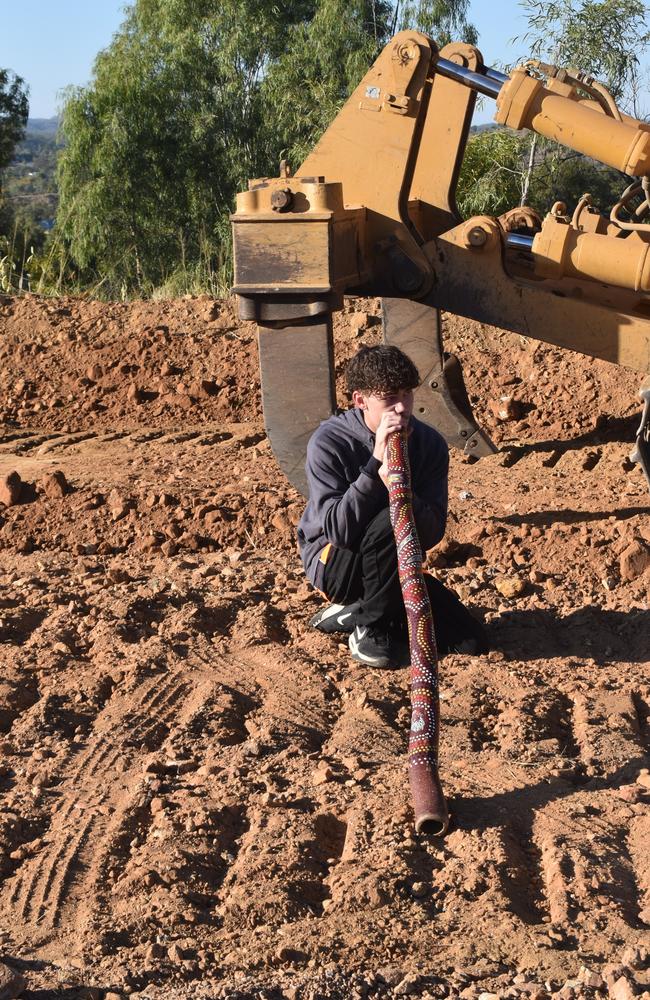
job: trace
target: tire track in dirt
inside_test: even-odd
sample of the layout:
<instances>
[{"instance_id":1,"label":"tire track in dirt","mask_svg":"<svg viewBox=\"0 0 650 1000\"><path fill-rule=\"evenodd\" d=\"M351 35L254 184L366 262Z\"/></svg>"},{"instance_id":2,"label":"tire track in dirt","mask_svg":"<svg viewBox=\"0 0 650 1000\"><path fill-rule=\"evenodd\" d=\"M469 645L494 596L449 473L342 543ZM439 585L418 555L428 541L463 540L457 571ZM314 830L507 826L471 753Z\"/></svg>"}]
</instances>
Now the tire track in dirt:
<instances>
[{"instance_id":1,"label":"tire track in dirt","mask_svg":"<svg viewBox=\"0 0 650 1000\"><path fill-rule=\"evenodd\" d=\"M143 681L135 691L114 692L95 720L87 748L73 757L74 763L56 790L57 800L51 811L49 828L38 856L24 862L9 881L3 894L8 909L31 927L53 929L73 919L76 904L91 888L96 879L97 859L111 854L110 842L118 838L133 809L130 799L138 793L127 793L127 805L123 805L124 787L115 777L125 771L143 744L150 750L156 749L166 737L172 721L182 724L184 707L188 706L186 715L191 715L208 696L209 683L198 684L180 673L166 683L164 675ZM73 816L75 811L89 812L76 830Z\"/></svg>"},{"instance_id":2,"label":"tire track in dirt","mask_svg":"<svg viewBox=\"0 0 650 1000\"><path fill-rule=\"evenodd\" d=\"M577 933L605 934L607 919L624 934L638 926L638 911L647 905L648 869L640 844L649 831L641 819L636 819L626 847L626 824L619 791L645 764L647 707L641 692L635 689L566 693L546 687L530 692L518 691L496 674L487 685L461 676L444 702L455 723L449 734L462 746L467 743L478 757L491 759L489 774L509 771L515 779L523 778L521 789L482 800L482 810L474 803L464 823L478 820L484 831L480 841L463 851L483 860L479 863L495 874L499 888L493 905L509 909L524 923L538 926L542 933L548 920L552 937L560 927L559 942L575 926ZM526 787L526 765L550 776L534 787ZM515 814L504 824L500 817L513 808L515 798L519 799Z\"/></svg>"},{"instance_id":3,"label":"tire track in dirt","mask_svg":"<svg viewBox=\"0 0 650 1000\"><path fill-rule=\"evenodd\" d=\"M536 839L541 848L542 868L552 923L586 930L591 922L599 931L606 928L598 926L603 920L608 923L608 932L612 933L616 924L634 928L637 924L638 894L634 860L625 843L624 829L607 798L603 798L602 808L582 805L573 798L568 805L551 804L536 817L534 828Z\"/></svg>"},{"instance_id":4,"label":"tire track in dirt","mask_svg":"<svg viewBox=\"0 0 650 1000\"><path fill-rule=\"evenodd\" d=\"M646 753L637 706L641 697L638 691L630 688L625 690L605 693L590 693L578 692L574 697L574 730L581 757L587 768L587 773L602 773L606 770L618 769L622 772L632 772Z\"/></svg>"}]
</instances>

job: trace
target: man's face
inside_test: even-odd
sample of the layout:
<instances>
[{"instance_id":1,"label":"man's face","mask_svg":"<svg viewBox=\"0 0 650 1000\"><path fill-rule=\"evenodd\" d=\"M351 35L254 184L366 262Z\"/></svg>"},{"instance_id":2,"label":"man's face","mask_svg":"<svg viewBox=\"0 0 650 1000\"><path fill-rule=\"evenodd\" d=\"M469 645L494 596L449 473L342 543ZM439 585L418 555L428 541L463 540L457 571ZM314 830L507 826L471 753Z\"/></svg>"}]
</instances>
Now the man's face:
<instances>
[{"instance_id":1,"label":"man's face","mask_svg":"<svg viewBox=\"0 0 650 1000\"><path fill-rule=\"evenodd\" d=\"M363 411L365 423L371 432L376 433L383 413L392 410L399 414L403 414L410 419L413 409L414 393L412 389L401 389L385 393L377 394L373 393L368 394L355 390L352 395L352 399L355 406Z\"/></svg>"}]
</instances>

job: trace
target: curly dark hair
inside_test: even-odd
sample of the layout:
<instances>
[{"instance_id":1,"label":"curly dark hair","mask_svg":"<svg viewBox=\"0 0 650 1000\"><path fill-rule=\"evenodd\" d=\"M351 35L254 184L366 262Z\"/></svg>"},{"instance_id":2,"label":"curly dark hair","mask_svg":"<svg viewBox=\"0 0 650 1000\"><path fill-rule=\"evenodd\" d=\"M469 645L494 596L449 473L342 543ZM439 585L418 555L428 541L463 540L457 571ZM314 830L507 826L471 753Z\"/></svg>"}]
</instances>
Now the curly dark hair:
<instances>
[{"instance_id":1,"label":"curly dark hair","mask_svg":"<svg viewBox=\"0 0 650 1000\"><path fill-rule=\"evenodd\" d=\"M396 347L384 344L361 348L348 364L346 371L347 386L350 397L355 390L368 394L382 395L401 390L415 389L420 383L420 377L416 367L409 357Z\"/></svg>"}]
</instances>

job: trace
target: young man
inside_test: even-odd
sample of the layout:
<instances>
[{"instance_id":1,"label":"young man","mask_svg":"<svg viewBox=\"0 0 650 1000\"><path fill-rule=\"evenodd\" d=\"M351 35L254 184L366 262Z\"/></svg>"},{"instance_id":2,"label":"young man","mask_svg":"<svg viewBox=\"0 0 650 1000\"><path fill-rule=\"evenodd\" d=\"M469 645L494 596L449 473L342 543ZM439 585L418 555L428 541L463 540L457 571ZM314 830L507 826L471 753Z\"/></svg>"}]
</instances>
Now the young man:
<instances>
[{"instance_id":1,"label":"young man","mask_svg":"<svg viewBox=\"0 0 650 1000\"><path fill-rule=\"evenodd\" d=\"M390 434L407 428L415 520L423 553L442 539L446 525L448 486L448 448L439 432L413 417L413 392L420 382L414 363L396 347L382 345L361 349L347 367L347 385L354 407L323 422L309 441L306 466L310 498L298 528L299 548L308 579L334 603L315 616L311 624L325 632L349 632L349 646L353 659L382 668L399 663L407 640L406 619L398 574L396 549L388 508L386 445ZM426 576L439 652L485 653L488 647L482 626L467 611L455 595L430 576Z\"/></svg>"}]
</instances>

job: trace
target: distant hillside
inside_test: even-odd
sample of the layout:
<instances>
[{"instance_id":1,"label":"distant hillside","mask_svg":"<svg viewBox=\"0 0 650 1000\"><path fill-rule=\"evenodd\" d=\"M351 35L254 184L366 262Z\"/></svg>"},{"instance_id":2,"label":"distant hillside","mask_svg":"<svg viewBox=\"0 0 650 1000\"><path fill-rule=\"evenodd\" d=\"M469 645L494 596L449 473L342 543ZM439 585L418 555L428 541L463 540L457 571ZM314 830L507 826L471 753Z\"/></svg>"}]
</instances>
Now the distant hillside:
<instances>
[{"instance_id":1,"label":"distant hillside","mask_svg":"<svg viewBox=\"0 0 650 1000\"><path fill-rule=\"evenodd\" d=\"M18 217L25 219L38 228L47 230L53 225L58 199L56 184L56 161L60 147L57 142L58 118L29 118L24 139L17 145L13 161L2 175L2 193Z\"/></svg>"},{"instance_id":2,"label":"distant hillside","mask_svg":"<svg viewBox=\"0 0 650 1000\"><path fill-rule=\"evenodd\" d=\"M59 122L58 116L50 118L29 118L27 129L28 134L37 135L45 137L55 138Z\"/></svg>"},{"instance_id":3,"label":"distant hillside","mask_svg":"<svg viewBox=\"0 0 650 1000\"><path fill-rule=\"evenodd\" d=\"M470 130L470 134L472 135L481 133L485 131L498 129L503 127L493 122L479 124L471 126Z\"/></svg>"}]
</instances>

